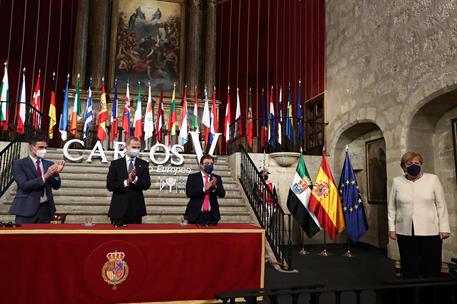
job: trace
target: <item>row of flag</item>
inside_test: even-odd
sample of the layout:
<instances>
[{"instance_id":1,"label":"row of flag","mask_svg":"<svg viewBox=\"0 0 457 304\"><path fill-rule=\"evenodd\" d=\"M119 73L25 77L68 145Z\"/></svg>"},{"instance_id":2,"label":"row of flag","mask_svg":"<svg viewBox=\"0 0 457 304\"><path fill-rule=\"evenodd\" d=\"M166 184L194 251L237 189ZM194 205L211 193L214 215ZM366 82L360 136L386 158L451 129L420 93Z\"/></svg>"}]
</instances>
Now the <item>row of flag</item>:
<instances>
[{"instance_id":1,"label":"row of flag","mask_svg":"<svg viewBox=\"0 0 457 304\"><path fill-rule=\"evenodd\" d=\"M315 182L311 181L310 176L306 167L303 155L299 159L294 179L288 193L287 205L288 209L303 229L309 238L312 238L315 234L324 229L328 236L333 239L346 228L347 235L354 242L358 241L364 232L368 230L368 226L361 196L354 171L350 159L348 149L346 149L345 159L340 180L337 187L326 159L325 152L322 157L322 161Z\"/></svg>"},{"instance_id":2,"label":"row of flag","mask_svg":"<svg viewBox=\"0 0 457 304\"><path fill-rule=\"evenodd\" d=\"M157 142L164 143L162 129L165 125L163 102L163 91L161 91L157 111L157 118L154 123L154 104L151 94L151 87L148 83L148 96L144 116L142 111L141 92L139 82L134 115L133 126L131 126L131 111L130 84L127 83L125 99L125 104L122 115L122 121L119 121L118 108L118 91L117 80L114 85L114 94L111 115L108 114L104 81L103 81L100 100L100 111L96 118L93 111L92 90L92 81L89 82L86 109L82 110L80 94L80 76L78 76L74 99L73 108L69 109L69 76L68 74L62 108L58 126L62 140L66 141L70 134L75 138L79 138L78 129L78 121L84 121L82 136L85 141L89 137L89 128L97 123L97 138L102 141L108 137L107 125L108 119L111 126L108 138L112 141L118 138L121 126L126 138L131 135L147 140L154 137ZM290 143L294 144L294 120L296 121L298 142L302 142L303 134L303 116L301 102L301 82L299 82L298 97L296 103L296 115L292 113L293 104L290 84L288 90L287 110L284 116L282 109L282 86L279 90L279 99L277 103L273 102L274 89L271 85L268 107L265 98L264 89L261 95L260 144L263 149L268 145L275 149L276 144L282 145L282 125L285 124L285 134ZM188 143L189 130L200 131L198 116L198 90L195 88L193 110L188 113L187 87L185 88L181 112L181 119L178 120L176 101L176 85L173 90L167 129L168 133L168 142L171 143L171 137L177 135L180 144ZM210 107L207 91L205 87L203 113L200 122L204 132L205 142L210 145L214 136L218 129L216 102L216 89L214 88L212 96L212 103ZM230 86L227 91L227 99L225 111L223 132L226 142L237 135L243 135L243 122L241 118L241 102L238 88L236 95L236 110L234 119L235 127L234 131L229 130L232 123L231 115ZM3 79L0 89L0 125L5 131L8 127L8 73L6 63ZM30 105L31 125L36 129L41 129L41 118L39 114L42 106L40 92L40 72L38 76ZM24 68L22 77L20 95L16 110L17 130L18 134L23 134L26 116L25 73ZM57 124L56 111L56 100L55 77L54 73L49 108L49 139L54 137L54 129ZM245 128L248 148L252 148L254 124L252 101L252 90L249 88L248 101L248 110ZM179 134L176 132L179 126Z\"/></svg>"}]
</instances>

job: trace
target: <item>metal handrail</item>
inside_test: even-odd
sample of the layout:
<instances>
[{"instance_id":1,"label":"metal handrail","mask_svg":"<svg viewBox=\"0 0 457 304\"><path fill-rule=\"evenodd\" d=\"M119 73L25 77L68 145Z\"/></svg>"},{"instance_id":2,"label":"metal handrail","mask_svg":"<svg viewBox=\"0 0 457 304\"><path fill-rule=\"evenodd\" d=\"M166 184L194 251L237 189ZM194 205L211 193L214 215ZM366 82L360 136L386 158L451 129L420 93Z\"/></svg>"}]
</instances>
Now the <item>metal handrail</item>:
<instances>
[{"instance_id":1,"label":"metal handrail","mask_svg":"<svg viewBox=\"0 0 457 304\"><path fill-rule=\"evenodd\" d=\"M3 195L12 183L13 181L12 168L13 170L13 161L20 158L20 153L21 139L18 137L7 145L0 153L0 197Z\"/></svg>"},{"instance_id":2,"label":"metal handrail","mask_svg":"<svg viewBox=\"0 0 457 304\"><path fill-rule=\"evenodd\" d=\"M276 258L283 269L291 269L292 265L291 250L291 218L289 213L286 213L279 203L277 195L270 190L244 147L240 145L241 157L241 170L240 179L242 187L257 218L260 224L266 230L266 238ZM286 218L288 223L286 224Z\"/></svg>"},{"instance_id":3,"label":"metal handrail","mask_svg":"<svg viewBox=\"0 0 457 304\"><path fill-rule=\"evenodd\" d=\"M349 303L363 303L367 300L362 296L375 298L369 302L380 303L404 303L405 299L409 303L457 303L457 278L450 278L420 279L402 281L388 282L378 285L359 287L329 288L322 284L309 285L291 288L271 289L255 289L239 291L232 291L215 294L215 299L219 299L224 303L234 303L237 298L244 298L247 303L256 304L259 297L263 297L263 301L267 300L267 303L282 303L277 299L281 299L286 303L306 303L315 304L319 304L323 294L327 296L323 302L328 303L332 302L330 298L334 299L333 303L340 304L344 295L347 298L352 296L353 300Z\"/></svg>"}]
</instances>

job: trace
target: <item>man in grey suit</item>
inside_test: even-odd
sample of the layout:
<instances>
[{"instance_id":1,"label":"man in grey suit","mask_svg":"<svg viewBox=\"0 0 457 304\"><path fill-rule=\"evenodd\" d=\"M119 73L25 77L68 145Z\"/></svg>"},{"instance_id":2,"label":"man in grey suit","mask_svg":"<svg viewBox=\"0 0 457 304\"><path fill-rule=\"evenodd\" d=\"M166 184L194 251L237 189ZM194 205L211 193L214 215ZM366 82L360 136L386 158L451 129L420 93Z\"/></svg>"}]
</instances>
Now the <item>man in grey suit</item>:
<instances>
[{"instance_id":1,"label":"man in grey suit","mask_svg":"<svg viewBox=\"0 0 457 304\"><path fill-rule=\"evenodd\" d=\"M59 189L61 185L61 180L59 174L63 169L65 164L63 160L55 164L51 161L43 160L46 154L47 142L43 136L39 136L32 138L29 142L29 156L13 162L13 176L17 186L16 196L8 213L16 215L15 224L44 223L50 223L51 218L56 210L51 187L54 189Z\"/></svg>"}]
</instances>

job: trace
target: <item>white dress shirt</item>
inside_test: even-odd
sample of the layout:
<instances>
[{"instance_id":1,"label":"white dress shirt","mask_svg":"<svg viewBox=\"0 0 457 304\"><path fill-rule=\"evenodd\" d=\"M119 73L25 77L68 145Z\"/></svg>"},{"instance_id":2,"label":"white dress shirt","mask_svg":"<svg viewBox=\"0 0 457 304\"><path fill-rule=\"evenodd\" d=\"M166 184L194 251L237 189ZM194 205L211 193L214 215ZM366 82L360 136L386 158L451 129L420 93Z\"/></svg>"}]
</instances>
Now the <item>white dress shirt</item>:
<instances>
[{"instance_id":1,"label":"white dress shirt","mask_svg":"<svg viewBox=\"0 0 457 304\"><path fill-rule=\"evenodd\" d=\"M125 157L126 161L126 165L127 171L129 174L128 169L129 171L130 160L133 160L133 165L135 168L135 164L136 158L130 158L127 154ZM128 181L128 179L127 179L125 180L124 181L124 187L125 187L129 186ZM131 182L135 185L138 180L138 176L136 176L134 180Z\"/></svg>"},{"instance_id":2,"label":"white dress shirt","mask_svg":"<svg viewBox=\"0 0 457 304\"><path fill-rule=\"evenodd\" d=\"M40 164L41 176L44 183L46 183L46 181L44 175L45 173L43 165L43 161L44 160L40 159ZM47 194L46 195L46 190L44 190L44 195L40 197L40 203L44 203L44 202L48 201ZM37 163L38 158L34 158L34 157L30 155L31 160L32 159L35 169L36 171L37 169Z\"/></svg>"},{"instance_id":3,"label":"white dress shirt","mask_svg":"<svg viewBox=\"0 0 457 304\"><path fill-rule=\"evenodd\" d=\"M414 235L423 236L439 235L440 232L450 232L450 228L447 208L444 196L443 188L437 176L433 174L423 173L423 176L414 181L409 180L404 176L395 177L393 181L392 187L388 203L388 227L389 231L395 231L397 234L411 236L414 225Z\"/></svg>"},{"instance_id":4,"label":"white dress shirt","mask_svg":"<svg viewBox=\"0 0 457 304\"><path fill-rule=\"evenodd\" d=\"M203 182L203 192L205 192L205 180L206 178L204 177L208 176L208 182L210 182L211 175L206 174L205 172L201 171L202 178ZM209 206L208 211L211 211L211 206L209 203ZM202 206L201 211L203 211L203 203ZM205 195L206 197L206 192Z\"/></svg>"}]
</instances>

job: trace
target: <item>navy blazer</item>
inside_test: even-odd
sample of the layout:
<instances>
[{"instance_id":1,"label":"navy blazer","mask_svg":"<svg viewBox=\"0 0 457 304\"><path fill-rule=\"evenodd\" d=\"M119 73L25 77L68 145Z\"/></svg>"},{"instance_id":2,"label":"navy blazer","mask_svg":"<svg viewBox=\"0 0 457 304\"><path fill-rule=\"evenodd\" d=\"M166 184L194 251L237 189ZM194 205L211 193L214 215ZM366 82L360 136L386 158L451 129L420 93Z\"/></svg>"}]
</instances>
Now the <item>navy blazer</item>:
<instances>
[{"instance_id":1,"label":"navy blazer","mask_svg":"<svg viewBox=\"0 0 457 304\"><path fill-rule=\"evenodd\" d=\"M199 216L202 208L203 200L205 195L202 175L200 171L199 172L191 174L188 177L186 185L186 194L188 198L190 198L186 208L185 215L189 222L195 222ZM212 173L210 177L216 177L217 181L215 190L214 187L210 192L210 211L215 221L220 221L220 214L218 201L217 197L223 198L225 195L225 191L223 186L221 177Z\"/></svg>"},{"instance_id":2,"label":"navy blazer","mask_svg":"<svg viewBox=\"0 0 457 304\"><path fill-rule=\"evenodd\" d=\"M37 176L37 171L32 159L28 156L13 162L13 177L17 185L16 195L12 203L9 213L12 214L22 216L34 216L40 207L40 199L43 189L45 189L48 200L51 213L51 217L55 213L56 209L51 188L55 189L59 189L61 185L61 180L59 176L53 176L49 178L44 182L42 177ZM43 174L55 163L43 159L42 161L44 172L41 173Z\"/></svg>"}]
</instances>

